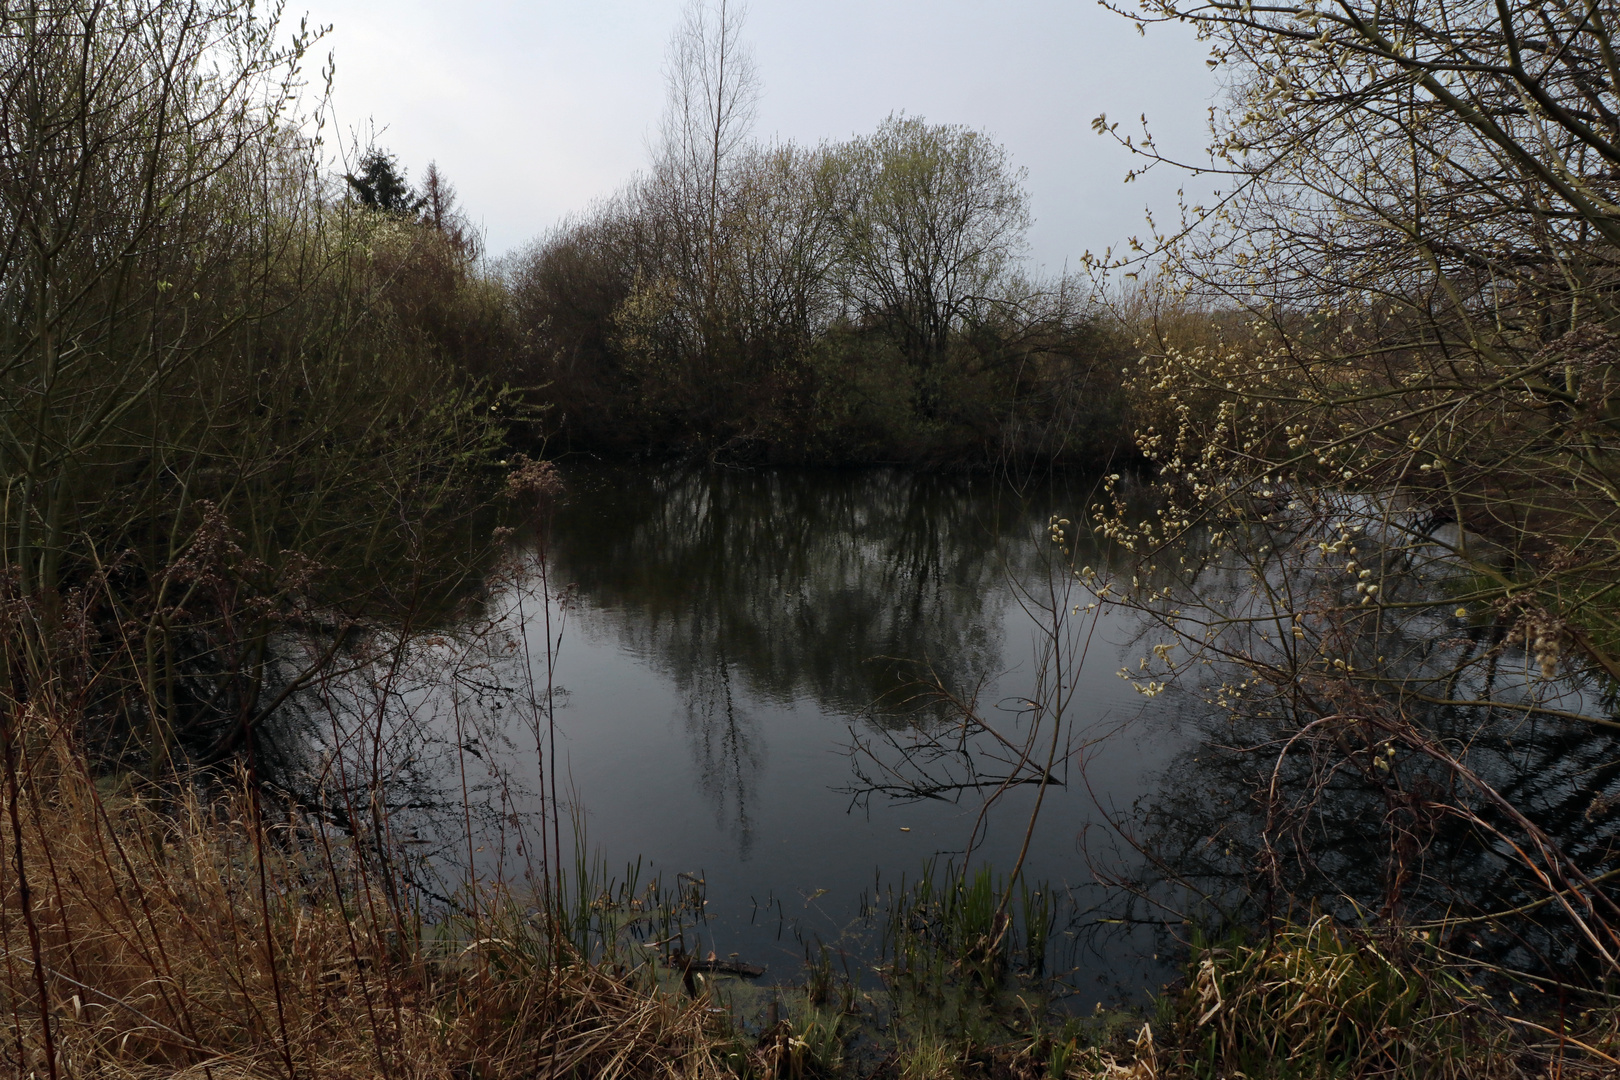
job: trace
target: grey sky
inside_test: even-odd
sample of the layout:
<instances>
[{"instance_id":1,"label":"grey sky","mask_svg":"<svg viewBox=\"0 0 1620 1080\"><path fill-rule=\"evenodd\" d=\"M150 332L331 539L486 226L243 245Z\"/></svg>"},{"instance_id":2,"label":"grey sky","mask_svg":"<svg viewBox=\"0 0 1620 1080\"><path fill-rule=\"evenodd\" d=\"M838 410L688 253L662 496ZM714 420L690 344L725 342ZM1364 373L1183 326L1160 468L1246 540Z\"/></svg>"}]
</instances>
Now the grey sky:
<instances>
[{"instance_id":1,"label":"grey sky","mask_svg":"<svg viewBox=\"0 0 1620 1080\"><path fill-rule=\"evenodd\" d=\"M869 131L892 110L988 130L1027 171L1035 219L1030 254L1050 271L1142 231L1146 205L1171 215L1178 175L1123 185L1129 156L1092 132L1089 122L1101 111L1134 127L1145 111L1162 147L1197 159L1215 85L1203 63L1207 51L1180 27L1154 27L1143 37L1123 19L1088 0L1004 0L998 4L957 0L753 0L746 29L763 87L757 134L811 142ZM336 119L343 130L377 124L378 142L398 155L414 180L435 159L498 254L520 245L624 182L645 160L662 105L664 49L683 0L463 0L453 3L418 0L307 0L311 21L335 24L327 45L337 56Z\"/></svg>"}]
</instances>

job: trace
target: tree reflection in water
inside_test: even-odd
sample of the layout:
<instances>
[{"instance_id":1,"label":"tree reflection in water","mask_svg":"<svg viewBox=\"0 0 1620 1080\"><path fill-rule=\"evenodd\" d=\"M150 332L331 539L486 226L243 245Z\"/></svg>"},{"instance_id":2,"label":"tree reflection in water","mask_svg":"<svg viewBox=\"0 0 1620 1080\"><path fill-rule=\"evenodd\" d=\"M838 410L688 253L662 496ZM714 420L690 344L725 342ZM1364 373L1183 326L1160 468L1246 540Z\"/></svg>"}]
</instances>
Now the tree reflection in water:
<instances>
[{"instance_id":1,"label":"tree reflection in water","mask_svg":"<svg viewBox=\"0 0 1620 1080\"><path fill-rule=\"evenodd\" d=\"M757 721L737 706L731 682L730 666L723 650L717 650L712 667L697 657L688 657L685 718L699 785L715 806L717 825L730 827L738 843L739 858L746 861L752 849L753 833L749 810L754 780L765 761L765 749ZM699 640L695 635L691 640L695 645Z\"/></svg>"},{"instance_id":2,"label":"tree reflection in water","mask_svg":"<svg viewBox=\"0 0 1620 1080\"><path fill-rule=\"evenodd\" d=\"M570 492L553 530L553 549L560 579L576 584L579 601L593 612L590 622L673 681L684 699L690 745L703 789L745 846L750 838L750 798L766 754L757 724L739 704L740 699L784 705L808 699L823 713L859 716L872 725L907 723L871 707L903 686L915 661L929 664L950 686L971 687L996 674L1003 661L1005 582L1033 572L1042 553L1035 543L1049 503L1026 507L1006 485L990 478L932 475L885 469L858 472L746 471L670 467L576 469L570 476Z\"/></svg>"},{"instance_id":3,"label":"tree reflection in water","mask_svg":"<svg viewBox=\"0 0 1620 1080\"><path fill-rule=\"evenodd\" d=\"M1191 885L1229 925L1259 926L1270 918L1302 918L1315 908L1350 923L1399 921L1440 931L1442 920L1453 920L1445 945L1511 969L1551 974L1597 970L1584 938L1574 932L1542 883L1508 843L1517 829L1476 794L1461 788L1449 768L1413 755L1398 755L1387 775L1343 768L1318 746L1277 761L1278 729L1262 720L1233 723L1224 716L1207 718L1203 742L1179 756L1136 822L1136 838L1151 861L1149 873L1129 883L1181 909L1180 885ZM1472 716L1449 708L1423 721L1440 738L1468 747L1459 757L1550 837L1591 878L1615 870L1617 821L1610 801L1620 774L1620 739L1592 736L1563 720ZM1479 824L1442 809L1442 803L1480 815ZM1286 805L1278 808L1269 796L1274 782Z\"/></svg>"},{"instance_id":4,"label":"tree reflection in water","mask_svg":"<svg viewBox=\"0 0 1620 1080\"><path fill-rule=\"evenodd\" d=\"M1144 906L1251 928L1324 910L1347 922L1407 925L1458 954L1520 972L1591 979L1611 970L1616 890L1607 875L1620 873L1620 732L1602 681L1588 672L1557 670L1513 641L1515 611L1471 615L1453 599L1460 588L1444 547L1426 534L1391 526L1388 507L1358 507L1320 495L1295 501L1213 555L1189 539L1184 560L1159 557L1150 589L1136 592L1144 654L1153 642L1173 639L1184 652L1140 677L1172 680L1168 698L1202 734L1168 769L1158 795L1120 825L1128 846L1145 855L1146 872L1114 875Z\"/></svg>"},{"instance_id":5,"label":"tree reflection in water","mask_svg":"<svg viewBox=\"0 0 1620 1080\"><path fill-rule=\"evenodd\" d=\"M576 466L544 545L519 545L469 620L397 652L378 634L375 660L294 700L310 803L336 807L339 828L382 830L358 817L380 806L413 861L411 877L451 904L469 881L540 882L553 864L573 873L572 845L613 867L645 857L649 875L703 875L712 901L707 924L715 946L791 974L800 957L781 952L796 925L832 938L856 922L873 881L910 880L927 861L959 858L975 834L974 856L1006 874L1017 861L1036 787L1016 787L991 821L975 821L982 790L966 787L898 807L879 797L850 814L850 726L878 751L918 745L915 738L956 733L949 701L914 694L920 674L971 700L982 685L987 719L1003 732L1032 731L1030 701L1041 697L1040 656L1052 643L1017 589L1076 588L1047 532L1053 510L1091 502L1091 478L1049 481L1023 496L995 478L868 472L759 471ZM1108 998L1168 979L1145 936L1108 923L1075 836L1096 834L1102 817L1076 770L1059 765L1025 868L1030 882L1050 882L1102 935L1053 937L1052 970L1073 970L1085 993ZM1099 800L1110 808L1159 794L1154 778L1181 743L1163 699L1149 704L1114 675L1130 616L1107 613L1086 671L1063 683L1075 744L1125 727L1099 751ZM1072 546L1077 561L1099 567L1107 562L1082 539ZM557 739L550 739L548 703L556 705ZM910 696L912 708L875 708Z\"/></svg>"}]
</instances>

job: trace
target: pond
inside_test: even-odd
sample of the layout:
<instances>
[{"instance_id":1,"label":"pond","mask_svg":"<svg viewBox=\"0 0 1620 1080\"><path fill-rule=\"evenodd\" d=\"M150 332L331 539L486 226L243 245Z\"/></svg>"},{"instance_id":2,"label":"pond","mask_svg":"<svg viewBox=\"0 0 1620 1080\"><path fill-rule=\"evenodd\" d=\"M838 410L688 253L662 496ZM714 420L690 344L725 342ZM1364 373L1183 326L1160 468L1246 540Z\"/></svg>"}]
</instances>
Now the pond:
<instances>
[{"instance_id":1,"label":"pond","mask_svg":"<svg viewBox=\"0 0 1620 1080\"><path fill-rule=\"evenodd\" d=\"M581 852L602 879L694 886L705 903L685 947L765 968L767 981L795 981L812 950L872 960L871 912L886 890L950 862L1011 870L1024 849L1023 879L1061 897L1055 949L1077 1007L1141 999L1174 976L1183 914L1227 925L1321 910L1352 922L1381 909L1420 921L1511 908L1517 921L1472 919L1452 944L1488 962L1550 972L1589 962L1505 837L1512 826L1438 765L1408 756L1364 769L1356 752L1276 755L1315 716L1268 708L1237 713L1215 705L1221 666L1193 667L1162 694L1146 697L1121 674L1140 671L1160 638L1143 610L1086 604L1047 534L1054 516L1081 517L1097 498L1096 478L1060 477L1014 485L1004 478L908 472L596 466L570 468L542 540L516 544L510 564L491 576L482 611L452 632L420 635L298 698L300 754L329 818L351 833L387 829L414 857L428 896L453 904L466 880L536 886L538 824L549 815L565 866ZM1526 660L1484 624L1464 628L1423 600L1440 587L1408 571L1414 603L1359 615L1350 629L1408 692L1444 677L1447 702L1411 696L1400 707L1511 801L1598 881L1620 873L1620 737L1573 715L1607 708L1580 684L1506 675ZM1016 745L1030 729L1030 699L1051 702L1055 686L1065 699L1050 786L1014 786L981 818L987 790L950 750L965 704ZM1165 606L1215 612L1237 634L1226 655L1262 663L1282 645L1255 599L1274 571L1215 561L1188 579L1151 583ZM1294 589L1345 589L1334 575L1288 570ZM1264 536L1262 563L1285 545L1315 552L1315 536ZM1074 562L1110 570L1108 555L1079 549ZM1054 625L1065 653L1050 663Z\"/></svg>"},{"instance_id":2,"label":"pond","mask_svg":"<svg viewBox=\"0 0 1620 1080\"><path fill-rule=\"evenodd\" d=\"M1093 479L1047 480L1018 489L991 477L926 475L905 471L661 470L573 469L551 531L552 587L567 591L554 670L559 767L588 845L615 867L641 858L644 873L699 875L708 901L705 948L796 977L808 938L837 944L879 882L915 876L929 860L961 859L981 807L978 790L950 798L898 798L868 789L878 761L851 754L856 744L871 744L879 762L894 759L884 734L919 717L903 706L910 684L926 669L1012 726L1042 663L1040 594L1053 571L1045 528L1053 513L1075 513L1095 497ZM1116 675L1133 633L1129 619L1104 613L1076 683L1070 721L1076 742L1108 736L1066 762L1036 821L1025 874L1068 891L1081 911L1099 901L1083 836L1105 822L1099 807L1122 809L1149 793L1181 744L1173 722ZM1089 935L1081 979L1100 999L1167 975L1136 936ZM974 857L1007 870L1021 847L1035 790L1028 787L995 806Z\"/></svg>"}]
</instances>

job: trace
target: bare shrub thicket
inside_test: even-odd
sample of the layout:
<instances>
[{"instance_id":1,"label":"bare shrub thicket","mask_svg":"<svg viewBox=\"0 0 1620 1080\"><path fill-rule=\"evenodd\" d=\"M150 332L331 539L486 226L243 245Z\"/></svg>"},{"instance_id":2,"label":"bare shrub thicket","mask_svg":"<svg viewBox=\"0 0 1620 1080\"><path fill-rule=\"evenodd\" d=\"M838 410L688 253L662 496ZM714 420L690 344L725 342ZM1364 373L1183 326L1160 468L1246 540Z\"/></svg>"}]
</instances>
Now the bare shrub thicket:
<instances>
[{"instance_id":1,"label":"bare shrub thicket","mask_svg":"<svg viewBox=\"0 0 1620 1080\"><path fill-rule=\"evenodd\" d=\"M1084 619L1090 603L1124 604L1141 618L1124 670L1148 711L1170 710L1196 734L1157 798L1116 816L1118 849L1092 845L1093 868L1134 897L1130 916L1196 942L1191 982L1164 1019L1157 1067L1264 1075L1505 1075L1613 1067L1616 1028L1601 994L1620 964L1615 759L1616 575L1620 536L1614 399L1620 74L1613 46L1614 4L1419 1L1397 4L1147 1L1126 17L1193 26L1227 84L1208 157L1177 161L1152 138L1098 117L1095 128L1140 155L1141 168L1196 168L1215 190L1137 251L1093 265L1138 356L1125 380L1149 477L1121 470L1091 506L1060 507L1052 525L1061 571L1091 596L1043 603L1054 618ZM992 775L1043 783L1029 728L997 728L966 702L962 729L990 748ZM1125 564L1088 564L1082 529L1123 551ZM928 765L956 747L924 738L906 763ZM1327 1003L1332 1014L1285 1038L1282 1026ZM895 770L890 780L925 792L935 775ZM986 779L971 760L956 769L976 786Z\"/></svg>"},{"instance_id":2,"label":"bare shrub thicket","mask_svg":"<svg viewBox=\"0 0 1620 1080\"><path fill-rule=\"evenodd\" d=\"M269 639L290 613L410 607L466 569L479 490L503 444L502 410L451 362L500 350L501 304L478 279L454 230L363 209L329 187L318 113L297 112L312 36L248 5L64 2L0 14L0 121L7 133L0 159L0 476L0 566L27 613L5 671L20 707L53 676L49 662L67 594L100 588L99 621L82 633L107 664L93 673L92 750L120 766L166 768L170 748L212 761L237 750L275 690L264 686Z\"/></svg>"}]
</instances>

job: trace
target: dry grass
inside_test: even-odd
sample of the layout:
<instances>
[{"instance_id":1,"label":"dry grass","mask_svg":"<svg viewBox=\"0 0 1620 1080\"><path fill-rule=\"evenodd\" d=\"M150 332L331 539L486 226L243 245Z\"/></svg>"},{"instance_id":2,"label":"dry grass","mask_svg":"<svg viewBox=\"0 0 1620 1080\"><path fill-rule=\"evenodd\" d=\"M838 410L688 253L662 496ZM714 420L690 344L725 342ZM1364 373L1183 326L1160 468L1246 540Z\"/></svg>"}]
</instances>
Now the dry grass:
<instances>
[{"instance_id":1,"label":"dry grass","mask_svg":"<svg viewBox=\"0 0 1620 1080\"><path fill-rule=\"evenodd\" d=\"M241 782L222 793L131 793L93 782L62 724L29 713L15 743L16 777L0 807L5 857L0 873L0 1009L0 1061L20 1077L326 1078L689 1077L716 1075L720 1036L707 1025L705 1003L661 994L653 983L582 962L507 902L454 940L424 928L401 888L352 842L329 837L286 814L269 821Z\"/></svg>"},{"instance_id":2,"label":"dry grass","mask_svg":"<svg viewBox=\"0 0 1620 1080\"><path fill-rule=\"evenodd\" d=\"M1529 1016L1530 1001L1512 1015L1502 1011L1507 996L1482 989L1475 972L1447 960L1414 934L1389 931L1377 934L1343 929L1324 916L1304 925L1282 925L1267 940L1252 945L1233 941L1196 947L1185 988L1161 1002L1161 1023L1169 1038L1146 1063L1152 1076L1284 1078L1490 1078L1614 1076L1615 1037L1592 1012L1566 1024L1555 1016ZM1558 1036L1548 1023L1566 1027Z\"/></svg>"}]
</instances>

